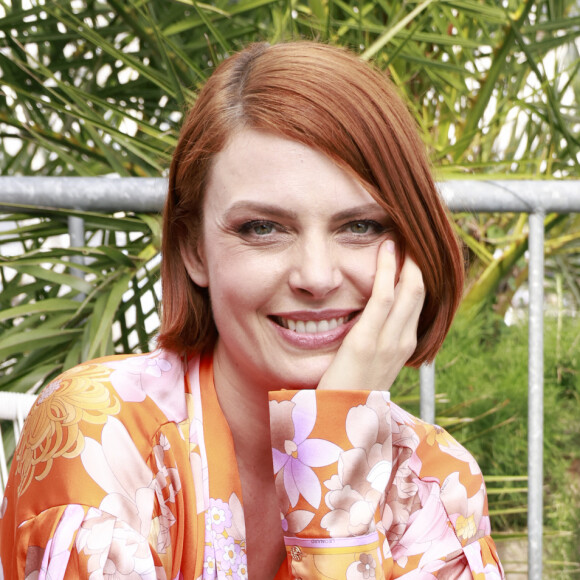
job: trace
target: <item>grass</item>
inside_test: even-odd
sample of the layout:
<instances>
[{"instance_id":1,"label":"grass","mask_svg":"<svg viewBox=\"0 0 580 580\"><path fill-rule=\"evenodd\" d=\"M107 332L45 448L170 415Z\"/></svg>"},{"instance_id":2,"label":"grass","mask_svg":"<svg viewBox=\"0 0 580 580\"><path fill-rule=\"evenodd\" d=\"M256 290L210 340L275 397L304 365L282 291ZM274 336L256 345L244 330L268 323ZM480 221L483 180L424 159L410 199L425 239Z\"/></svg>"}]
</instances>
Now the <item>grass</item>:
<instances>
[{"instance_id":1,"label":"grass","mask_svg":"<svg viewBox=\"0 0 580 580\"><path fill-rule=\"evenodd\" d=\"M499 540L526 532L527 420L527 324L507 326L500 317L491 313L483 313L475 319L460 318L456 320L436 361L437 422L445 427L474 454L487 479L492 525ZM554 318L546 315L544 339L545 356L544 415L544 483L545 568L550 578L576 578L580 577L580 457L580 325L577 318ZM418 394L417 376L406 369L392 389L395 402L399 395L412 398ZM418 408L409 408L411 412L418 413Z\"/></svg>"}]
</instances>

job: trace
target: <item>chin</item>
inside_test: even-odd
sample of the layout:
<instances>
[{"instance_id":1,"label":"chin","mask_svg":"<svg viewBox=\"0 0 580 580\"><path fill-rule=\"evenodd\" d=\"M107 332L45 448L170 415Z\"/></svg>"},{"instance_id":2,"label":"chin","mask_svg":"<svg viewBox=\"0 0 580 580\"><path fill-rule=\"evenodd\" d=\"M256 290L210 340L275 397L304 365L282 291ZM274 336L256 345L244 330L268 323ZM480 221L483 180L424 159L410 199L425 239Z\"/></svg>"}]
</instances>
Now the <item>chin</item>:
<instances>
[{"instance_id":1,"label":"chin","mask_svg":"<svg viewBox=\"0 0 580 580\"><path fill-rule=\"evenodd\" d=\"M284 389L295 390L316 389L322 377L328 368L331 361L316 361L319 363L314 365L312 360L311 363L304 362L299 373L289 373L282 377L280 377L280 384L282 385L278 390Z\"/></svg>"}]
</instances>

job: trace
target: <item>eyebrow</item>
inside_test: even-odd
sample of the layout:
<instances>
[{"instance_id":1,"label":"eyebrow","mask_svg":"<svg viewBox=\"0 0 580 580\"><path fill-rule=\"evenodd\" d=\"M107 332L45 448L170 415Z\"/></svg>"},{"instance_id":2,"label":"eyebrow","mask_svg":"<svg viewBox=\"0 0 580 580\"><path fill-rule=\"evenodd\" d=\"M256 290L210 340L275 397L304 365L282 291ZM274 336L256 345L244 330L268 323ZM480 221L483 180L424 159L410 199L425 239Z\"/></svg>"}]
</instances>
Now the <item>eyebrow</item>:
<instances>
[{"instance_id":1,"label":"eyebrow","mask_svg":"<svg viewBox=\"0 0 580 580\"><path fill-rule=\"evenodd\" d=\"M233 204L225 211L226 218L240 210L249 210L277 217L289 219L296 219L298 215L294 212L286 209L279 206L265 203L261 203L250 201L245 201L238 201Z\"/></svg>"},{"instance_id":2,"label":"eyebrow","mask_svg":"<svg viewBox=\"0 0 580 580\"><path fill-rule=\"evenodd\" d=\"M240 210L248 210L266 214L276 217L290 219L297 219L297 213L279 206L266 203L262 203L242 200L236 202L226 210L225 216L228 217ZM360 218L372 213L377 212L388 216L388 212L382 207L375 203L370 203L359 206L352 207L332 215L331 219L335 221L340 221Z\"/></svg>"},{"instance_id":3,"label":"eyebrow","mask_svg":"<svg viewBox=\"0 0 580 580\"><path fill-rule=\"evenodd\" d=\"M360 206L358 206L344 210L332 216L336 221L341 221L351 219L355 219L367 216L370 213L380 213L386 216L389 215L386 209L376 203L370 203Z\"/></svg>"}]
</instances>

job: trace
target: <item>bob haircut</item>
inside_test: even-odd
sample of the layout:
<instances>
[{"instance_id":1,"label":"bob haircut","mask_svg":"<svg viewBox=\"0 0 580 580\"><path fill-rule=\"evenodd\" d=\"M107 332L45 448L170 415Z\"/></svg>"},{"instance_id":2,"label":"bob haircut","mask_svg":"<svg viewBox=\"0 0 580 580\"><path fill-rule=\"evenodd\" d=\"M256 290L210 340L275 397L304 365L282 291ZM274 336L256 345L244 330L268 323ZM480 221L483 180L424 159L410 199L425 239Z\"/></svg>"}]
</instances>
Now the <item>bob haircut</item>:
<instances>
[{"instance_id":1,"label":"bob haircut","mask_svg":"<svg viewBox=\"0 0 580 580\"><path fill-rule=\"evenodd\" d=\"M196 250L201 231L204 196L214 157L225 148L230 138L239 130L250 129L267 131L301 143L324 154L359 181L392 218L397 235L399 252L411 254L423 274L426 296L419 322L416 350L406 364L415 367L434 358L445 337L461 298L463 283L463 259L461 250L435 186L425 148L412 117L390 81L382 74L346 50L312 42L295 42L275 45L253 44L221 63L206 83L184 123L170 169L169 190L164 212L162 251L162 308L160 346L179 353L198 352L213 346L217 337L208 290L193 284L186 271L181 252Z\"/></svg>"}]
</instances>

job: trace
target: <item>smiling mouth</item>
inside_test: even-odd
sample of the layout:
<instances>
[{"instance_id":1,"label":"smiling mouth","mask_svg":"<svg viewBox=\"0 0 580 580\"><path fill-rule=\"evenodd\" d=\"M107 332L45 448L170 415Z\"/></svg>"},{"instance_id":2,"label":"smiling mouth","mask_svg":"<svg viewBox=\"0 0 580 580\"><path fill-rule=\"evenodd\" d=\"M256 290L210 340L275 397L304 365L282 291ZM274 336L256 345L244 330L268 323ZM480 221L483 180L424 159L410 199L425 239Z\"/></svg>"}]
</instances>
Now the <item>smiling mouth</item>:
<instances>
[{"instance_id":1,"label":"smiling mouth","mask_svg":"<svg viewBox=\"0 0 580 580\"><path fill-rule=\"evenodd\" d=\"M271 319L280 326L298 334L317 334L327 332L335 329L345 323L353 319L358 313L358 311L347 316L318 320L297 320L289 319L278 316L272 316Z\"/></svg>"}]
</instances>

